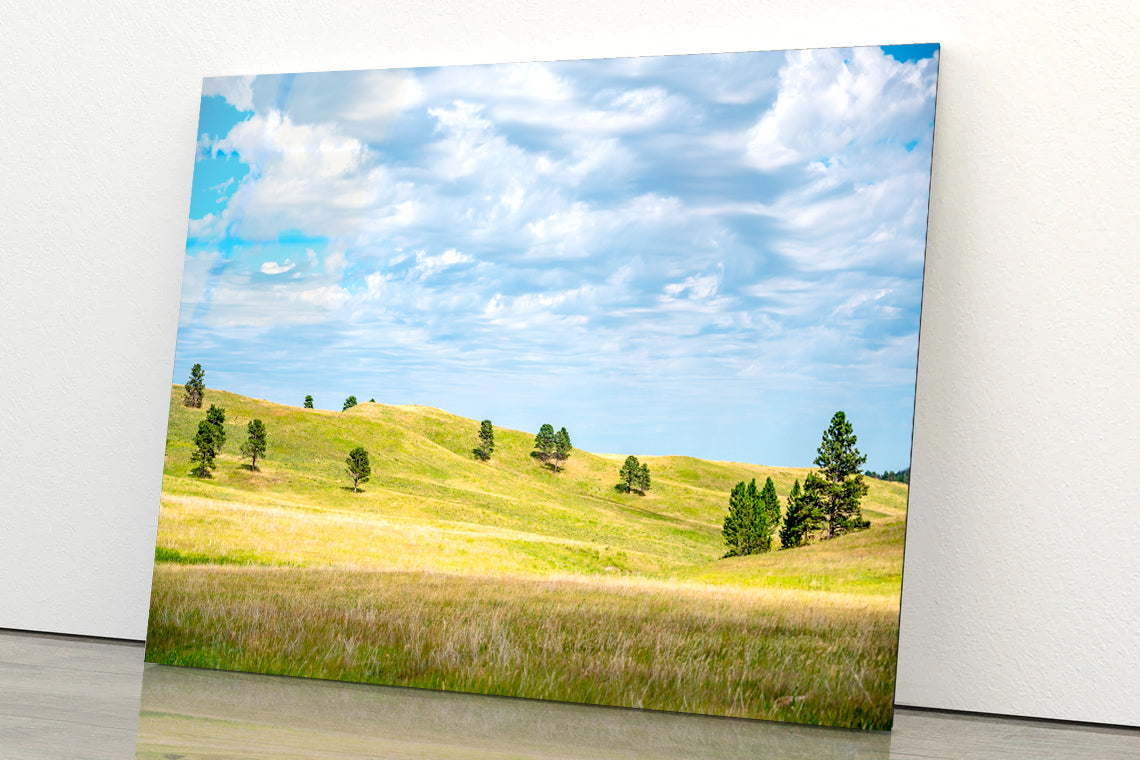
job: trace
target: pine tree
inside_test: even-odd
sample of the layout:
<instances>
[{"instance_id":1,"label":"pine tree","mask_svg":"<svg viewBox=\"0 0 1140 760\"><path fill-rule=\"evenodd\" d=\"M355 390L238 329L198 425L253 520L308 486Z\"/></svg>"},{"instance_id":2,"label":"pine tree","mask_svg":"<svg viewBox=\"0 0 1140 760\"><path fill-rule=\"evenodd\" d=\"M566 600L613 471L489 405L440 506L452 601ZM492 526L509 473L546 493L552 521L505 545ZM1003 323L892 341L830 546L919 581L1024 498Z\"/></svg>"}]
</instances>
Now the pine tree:
<instances>
[{"instance_id":1,"label":"pine tree","mask_svg":"<svg viewBox=\"0 0 1140 760\"><path fill-rule=\"evenodd\" d=\"M642 463L640 469L639 477L640 489L643 495L648 491L651 485L651 480L648 466L646 463Z\"/></svg>"},{"instance_id":2,"label":"pine tree","mask_svg":"<svg viewBox=\"0 0 1140 760\"><path fill-rule=\"evenodd\" d=\"M310 395L306 395L304 402L304 408L310 409L314 409L314 398Z\"/></svg>"},{"instance_id":3,"label":"pine tree","mask_svg":"<svg viewBox=\"0 0 1140 760\"><path fill-rule=\"evenodd\" d=\"M354 395L350 395L344 402L343 406L342 411L346 411L351 408L356 406L358 403L356 398Z\"/></svg>"},{"instance_id":4,"label":"pine tree","mask_svg":"<svg viewBox=\"0 0 1140 760\"><path fill-rule=\"evenodd\" d=\"M224 426L225 420L225 409L212 404L207 411L206 416L206 421L215 426L216 430L215 435L215 441L218 452L222 449L226 440L226 434Z\"/></svg>"},{"instance_id":5,"label":"pine tree","mask_svg":"<svg viewBox=\"0 0 1140 760\"><path fill-rule=\"evenodd\" d=\"M743 556L753 553L756 509L758 498L758 494L754 480L746 485L743 481L734 486L729 496L729 510L723 525L723 532L728 549L726 557Z\"/></svg>"},{"instance_id":6,"label":"pine tree","mask_svg":"<svg viewBox=\"0 0 1140 760\"><path fill-rule=\"evenodd\" d=\"M371 473L369 457L367 451L363 447L357 446L350 451L346 459L347 473L353 480L353 493L358 492L358 484L362 482L367 482L370 478Z\"/></svg>"},{"instance_id":7,"label":"pine tree","mask_svg":"<svg viewBox=\"0 0 1140 760\"><path fill-rule=\"evenodd\" d=\"M250 471L257 471L257 464L258 458L264 456L267 446L266 429L262 421L257 418L248 423L247 430L247 439L241 448L242 455L251 458Z\"/></svg>"},{"instance_id":8,"label":"pine tree","mask_svg":"<svg viewBox=\"0 0 1140 760\"><path fill-rule=\"evenodd\" d=\"M548 423L542 425L539 432L536 437L532 456L538 459L542 464L547 465L554 456L556 447L554 428Z\"/></svg>"},{"instance_id":9,"label":"pine tree","mask_svg":"<svg viewBox=\"0 0 1140 760\"><path fill-rule=\"evenodd\" d=\"M828 539L847 532L868 527L870 523L861 517L860 499L869 491L861 469L867 458L859 452L856 446L857 439L843 411L837 411L823 437L814 464L821 470L820 475L828 488L819 496Z\"/></svg>"},{"instance_id":10,"label":"pine tree","mask_svg":"<svg viewBox=\"0 0 1140 760\"><path fill-rule=\"evenodd\" d=\"M787 508L779 535L782 549L793 548L806 545L810 542L811 536L820 527L820 517L817 494L820 486L826 485L818 475L813 473L808 475L809 488L801 492L800 483L796 480L787 501Z\"/></svg>"},{"instance_id":11,"label":"pine tree","mask_svg":"<svg viewBox=\"0 0 1140 760\"><path fill-rule=\"evenodd\" d=\"M204 371L201 364L195 363L192 368L189 379L184 385L185 393L183 401L184 406L196 408L201 408L203 402L205 389L204 382Z\"/></svg>"},{"instance_id":12,"label":"pine tree","mask_svg":"<svg viewBox=\"0 0 1140 760\"><path fill-rule=\"evenodd\" d=\"M772 534L779 524L780 516L780 508L778 496L772 479L768 477L759 495L757 514L755 519L756 543L756 551L761 552L767 552L771 550L772 540Z\"/></svg>"},{"instance_id":13,"label":"pine tree","mask_svg":"<svg viewBox=\"0 0 1140 760\"><path fill-rule=\"evenodd\" d=\"M625 460L619 472L620 485L623 486L627 493L631 493L635 488L640 491L641 471L641 465L636 456L630 455Z\"/></svg>"},{"instance_id":14,"label":"pine tree","mask_svg":"<svg viewBox=\"0 0 1140 760\"><path fill-rule=\"evenodd\" d=\"M494 434L492 422L489 420L483 420L480 425L479 436L479 446L473 450L475 457L483 461L489 460L494 449Z\"/></svg>"},{"instance_id":15,"label":"pine tree","mask_svg":"<svg viewBox=\"0 0 1140 760\"><path fill-rule=\"evenodd\" d=\"M210 470L214 468L217 452L215 436L217 429L212 423L202 419L199 424L194 440L196 450L191 456L191 461L198 464L190 473L201 478L211 478Z\"/></svg>"},{"instance_id":16,"label":"pine tree","mask_svg":"<svg viewBox=\"0 0 1140 760\"><path fill-rule=\"evenodd\" d=\"M755 479L752 479L747 486L745 491L747 503L747 516L744 526L743 554L748 555L760 552L763 544L763 537L767 531L766 515L761 506L760 490L757 486Z\"/></svg>"},{"instance_id":17,"label":"pine tree","mask_svg":"<svg viewBox=\"0 0 1140 760\"><path fill-rule=\"evenodd\" d=\"M554 453L555 467L555 471L558 471L569 457L573 449L566 427L562 427L555 436L555 449Z\"/></svg>"}]
</instances>

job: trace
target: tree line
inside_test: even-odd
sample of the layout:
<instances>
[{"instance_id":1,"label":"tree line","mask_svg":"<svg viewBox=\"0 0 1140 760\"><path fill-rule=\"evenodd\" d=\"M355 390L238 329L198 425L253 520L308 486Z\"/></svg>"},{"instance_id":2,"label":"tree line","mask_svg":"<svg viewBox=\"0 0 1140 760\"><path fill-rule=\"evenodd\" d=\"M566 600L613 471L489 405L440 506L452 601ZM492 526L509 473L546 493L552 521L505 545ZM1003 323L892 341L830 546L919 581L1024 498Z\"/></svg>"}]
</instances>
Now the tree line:
<instances>
[{"instance_id":1,"label":"tree line","mask_svg":"<svg viewBox=\"0 0 1140 760\"><path fill-rule=\"evenodd\" d=\"M818 533L821 540L827 540L846 533L867 528L871 523L862 518L860 502L869 489L860 470L867 458L856 449L857 438L844 412L837 411L825 432L813 464L820 470L806 475L802 490L798 478L788 495L781 525L780 503L774 483L769 476L762 488L757 488L755 479L746 484L742 481L732 489L722 531L728 549L726 557L763 553L772 550L774 533L778 530L781 550L807 545Z\"/></svg>"},{"instance_id":2,"label":"tree line","mask_svg":"<svg viewBox=\"0 0 1140 760\"><path fill-rule=\"evenodd\" d=\"M910 466L904 469L897 471L884 471L880 474L870 470L865 471L864 474L869 477L885 481L909 484L910 476Z\"/></svg>"}]
</instances>

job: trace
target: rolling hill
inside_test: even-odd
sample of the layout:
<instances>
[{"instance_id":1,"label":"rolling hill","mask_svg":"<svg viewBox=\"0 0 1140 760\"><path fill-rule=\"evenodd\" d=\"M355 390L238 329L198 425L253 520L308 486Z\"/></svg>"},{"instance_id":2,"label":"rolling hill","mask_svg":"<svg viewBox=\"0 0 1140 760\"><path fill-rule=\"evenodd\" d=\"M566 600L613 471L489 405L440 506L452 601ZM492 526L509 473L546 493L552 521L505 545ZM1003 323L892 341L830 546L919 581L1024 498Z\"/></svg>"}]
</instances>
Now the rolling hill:
<instances>
[{"instance_id":1,"label":"rolling hill","mask_svg":"<svg viewBox=\"0 0 1140 760\"><path fill-rule=\"evenodd\" d=\"M181 406L182 388L172 389L146 658L149 662L835 725L886 728L891 721L907 485L872 480L863 507L870 529L805 547L725 560L721 532L729 491L740 480L772 478L782 499L809 470L647 455L654 485L645 496L615 490L624 455L574 451L562 472L551 472L531 457L534 433L497 428L492 461L475 460L478 422L429 407L364 403L344 412L302 409L208 389L205 403L226 409L226 443L211 479L190 476L193 436L206 411ZM261 418L268 430L268 450L254 473L238 455L248 421ZM373 476L354 494L343 461L355 445L369 450Z\"/></svg>"},{"instance_id":2,"label":"rolling hill","mask_svg":"<svg viewBox=\"0 0 1140 760\"><path fill-rule=\"evenodd\" d=\"M901 484L869 480L871 489L862 506L876 537L852 536L825 546L719 562L725 550L721 533L729 489L738 481L772 477L783 502L795 479L802 480L809 470L709 461L680 456L640 456L651 469L653 484L645 496L616 491L617 474L625 455L599 455L576 449L562 472L553 473L531 457L534 433L496 428L496 449L491 462L479 462L470 454L477 440L478 422L429 407L363 403L345 412L302 409L210 389L205 406L215 404L226 409L227 442L211 480L190 477L193 434L206 411L183 407L179 385L172 389L163 492L163 523L158 544L173 559L178 554L222 561L309 566L343 564L384 568L546 574L551 572L683 575L715 583L734 577L750 585L770 576L773 566L805 563L792 555L808 557L831 589L845 585L829 569L826 558L847 559L837 548L851 544L853 553L867 555L866 546L873 544L881 557L901 551L907 488ZM260 418L268 428L269 449L257 472L248 471L238 453L249 419ZM344 471L347 451L358 444L370 451L373 477L354 495ZM897 593L897 566L893 577L882 578L884 591Z\"/></svg>"}]
</instances>

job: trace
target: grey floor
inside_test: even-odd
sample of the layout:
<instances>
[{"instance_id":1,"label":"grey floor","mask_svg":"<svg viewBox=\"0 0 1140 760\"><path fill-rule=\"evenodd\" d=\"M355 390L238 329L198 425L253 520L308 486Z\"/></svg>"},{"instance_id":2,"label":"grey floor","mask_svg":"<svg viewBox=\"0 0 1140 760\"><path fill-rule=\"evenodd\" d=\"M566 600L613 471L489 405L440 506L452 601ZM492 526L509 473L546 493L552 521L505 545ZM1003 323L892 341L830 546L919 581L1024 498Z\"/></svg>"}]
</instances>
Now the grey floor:
<instances>
[{"instance_id":1,"label":"grey floor","mask_svg":"<svg viewBox=\"0 0 1140 760\"><path fill-rule=\"evenodd\" d=\"M47 760L59 758L177 760L269 760L395 758L507 759L512 758L683 759L757 758L831 760L913 759L934 760L997 760L1091 758L1110 760L1140 758L1140 730L1075 725L897 709L893 733L867 732L585 706L145 665L142 646L0 631L0 758Z\"/></svg>"}]
</instances>

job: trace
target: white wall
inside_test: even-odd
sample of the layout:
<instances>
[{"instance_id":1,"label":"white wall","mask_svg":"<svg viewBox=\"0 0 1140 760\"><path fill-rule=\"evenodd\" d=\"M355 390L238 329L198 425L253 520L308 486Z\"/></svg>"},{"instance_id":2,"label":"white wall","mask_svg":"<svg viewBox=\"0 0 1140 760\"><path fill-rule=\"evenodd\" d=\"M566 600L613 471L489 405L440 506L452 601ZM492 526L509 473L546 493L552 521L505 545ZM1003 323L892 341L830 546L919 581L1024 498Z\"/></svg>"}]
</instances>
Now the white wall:
<instances>
[{"instance_id":1,"label":"white wall","mask_svg":"<svg viewBox=\"0 0 1140 760\"><path fill-rule=\"evenodd\" d=\"M1132 472L1140 458L1139 260L1135 234L1140 124L1137 53L1140 18L1132 0L963 0L959 2L720 0L653 4L624 0L548 0L308 2L99 3L101 10L0 0L4 27L0 183L0 616L0 626L142 639L145 631L200 82L204 75L931 41L943 43L897 691L903 704L1140 725L1140 503Z\"/></svg>"}]
</instances>

